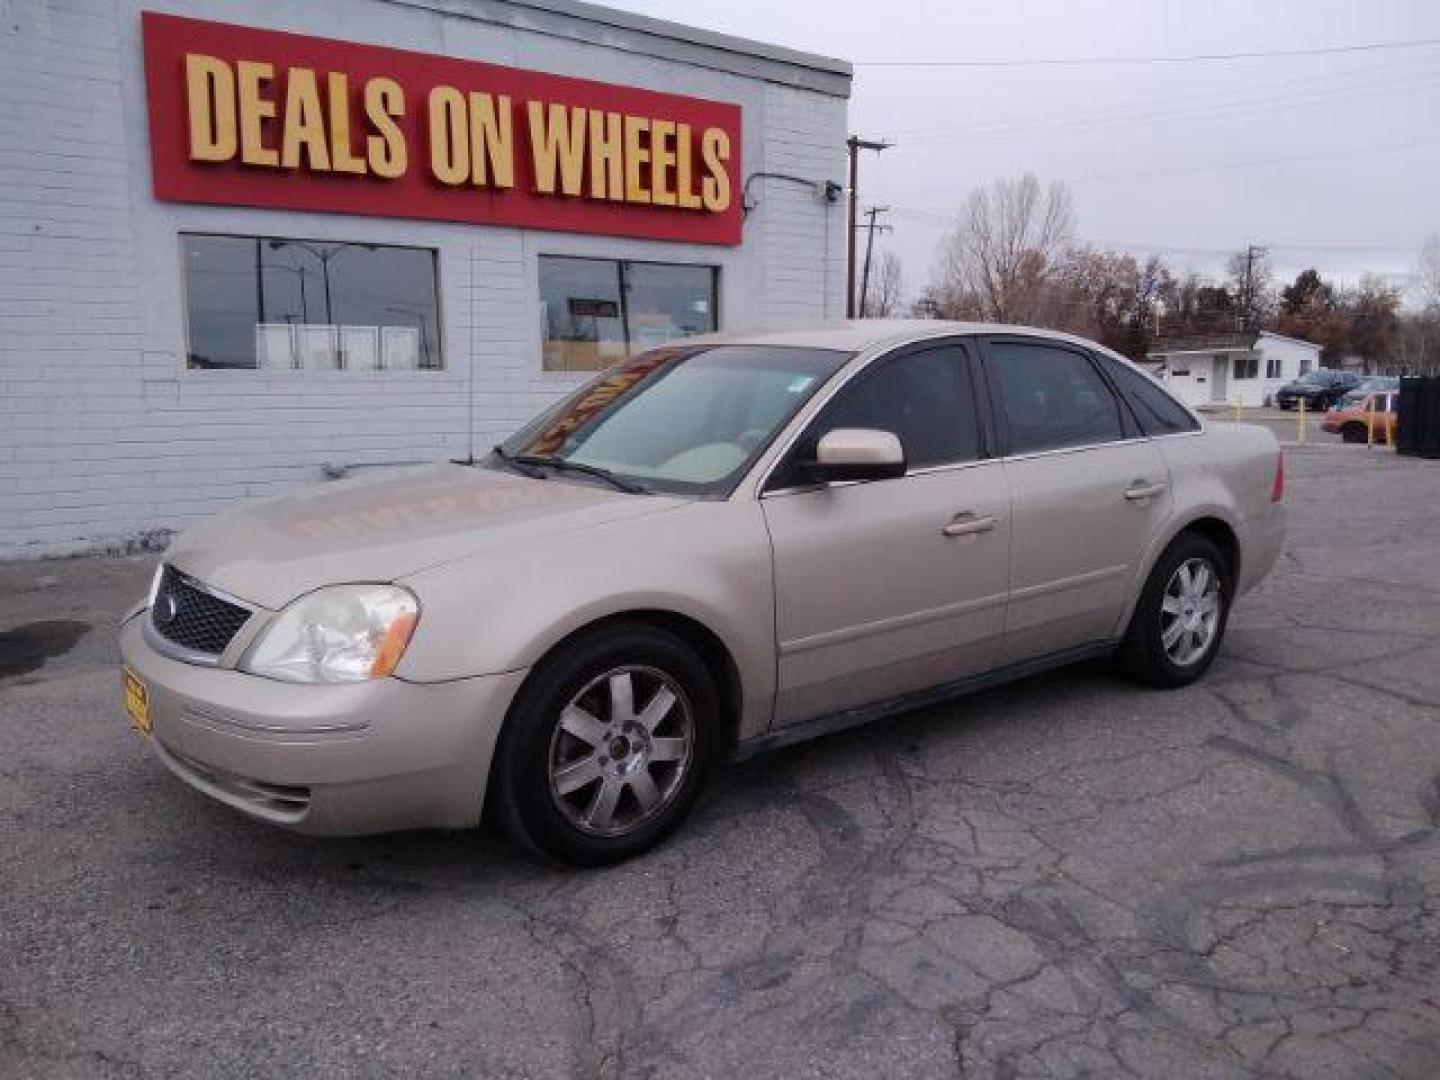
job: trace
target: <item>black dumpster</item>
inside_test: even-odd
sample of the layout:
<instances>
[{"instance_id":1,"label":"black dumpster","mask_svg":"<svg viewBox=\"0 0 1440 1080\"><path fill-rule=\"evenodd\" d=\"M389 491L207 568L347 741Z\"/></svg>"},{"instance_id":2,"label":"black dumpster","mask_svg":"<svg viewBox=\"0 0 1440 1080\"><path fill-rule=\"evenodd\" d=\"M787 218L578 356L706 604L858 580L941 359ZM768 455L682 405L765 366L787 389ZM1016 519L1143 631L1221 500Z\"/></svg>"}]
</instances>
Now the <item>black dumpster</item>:
<instances>
[{"instance_id":1,"label":"black dumpster","mask_svg":"<svg viewBox=\"0 0 1440 1080\"><path fill-rule=\"evenodd\" d=\"M1440 458L1440 376L1402 377L1397 412L1397 451L1401 454L1431 458Z\"/></svg>"}]
</instances>

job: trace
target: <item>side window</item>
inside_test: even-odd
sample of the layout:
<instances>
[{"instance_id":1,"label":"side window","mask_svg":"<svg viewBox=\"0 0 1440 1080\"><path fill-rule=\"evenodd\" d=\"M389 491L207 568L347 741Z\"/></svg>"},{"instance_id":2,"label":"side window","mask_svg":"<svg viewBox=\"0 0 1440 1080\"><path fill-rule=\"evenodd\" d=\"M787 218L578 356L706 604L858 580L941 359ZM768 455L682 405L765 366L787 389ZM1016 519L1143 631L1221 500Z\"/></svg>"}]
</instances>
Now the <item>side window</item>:
<instances>
[{"instance_id":1,"label":"side window","mask_svg":"<svg viewBox=\"0 0 1440 1080\"><path fill-rule=\"evenodd\" d=\"M1153 380L1142 372L1111 359L1102 357L1100 361L1107 373L1125 398L1145 434L1151 436L1198 430L1198 424L1189 413Z\"/></svg>"},{"instance_id":2,"label":"side window","mask_svg":"<svg viewBox=\"0 0 1440 1080\"><path fill-rule=\"evenodd\" d=\"M980 442L973 395L963 349L957 346L942 346L877 362L839 392L792 449L787 463L773 474L767 488L777 490L807 483L799 463L815 459L817 440L827 431L844 427L863 427L891 431L901 440L909 469L978 459Z\"/></svg>"},{"instance_id":3,"label":"side window","mask_svg":"<svg viewBox=\"0 0 1440 1080\"><path fill-rule=\"evenodd\" d=\"M880 361L879 369L861 375L856 382L844 389L821 417L816 436L834 428L873 428L895 432L904 447L908 467L915 468L974 460L979 455L979 436L963 351L959 347L948 346L907 354L896 359Z\"/></svg>"},{"instance_id":4,"label":"side window","mask_svg":"<svg viewBox=\"0 0 1440 1080\"><path fill-rule=\"evenodd\" d=\"M1007 425L1009 454L1018 454L1122 440L1125 431L1118 401L1085 354L1042 342L991 341L986 369Z\"/></svg>"}]
</instances>

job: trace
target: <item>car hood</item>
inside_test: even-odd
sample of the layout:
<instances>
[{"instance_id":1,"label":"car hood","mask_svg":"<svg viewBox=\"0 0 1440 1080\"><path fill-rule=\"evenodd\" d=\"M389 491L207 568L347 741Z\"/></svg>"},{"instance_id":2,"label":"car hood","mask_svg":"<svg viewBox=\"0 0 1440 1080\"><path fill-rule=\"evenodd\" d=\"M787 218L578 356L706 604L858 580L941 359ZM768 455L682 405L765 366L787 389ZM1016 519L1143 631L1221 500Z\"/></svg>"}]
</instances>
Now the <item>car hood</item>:
<instances>
[{"instance_id":1,"label":"car hood","mask_svg":"<svg viewBox=\"0 0 1440 1080\"><path fill-rule=\"evenodd\" d=\"M200 581L239 598L274 610L321 585L365 581L388 581L486 550L673 508L686 503L680 498L629 494L570 479L536 479L485 468L447 464L399 470L332 483L252 502L202 522L184 532L167 551L166 561Z\"/></svg>"}]
</instances>

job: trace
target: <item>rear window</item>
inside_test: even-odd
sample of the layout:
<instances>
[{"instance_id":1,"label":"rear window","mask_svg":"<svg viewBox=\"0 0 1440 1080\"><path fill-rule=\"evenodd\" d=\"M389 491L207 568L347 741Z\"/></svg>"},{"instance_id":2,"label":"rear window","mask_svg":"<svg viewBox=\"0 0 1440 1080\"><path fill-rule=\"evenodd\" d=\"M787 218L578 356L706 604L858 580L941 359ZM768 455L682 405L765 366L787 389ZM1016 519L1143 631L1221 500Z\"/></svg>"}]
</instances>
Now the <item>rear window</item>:
<instances>
[{"instance_id":1,"label":"rear window","mask_svg":"<svg viewBox=\"0 0 1440 1080\"><path fill-rule=\"evenodd\" d=\"M996 392L1008 432L1008 454L1021 454L1119 441L1126 435L1117 400L1084 353L1040 341L999 340L989 342L990 361L985 367Z\"/></svg>"},{"instance_id":2,"label":"rear window","mask_svg":"<svg viewBox=\"0 0 1440 1080\"><path fill-rule=\"evenodd\" d=\"M1107 357L1100 357L1104 368L1126 400L1145 434L1151 436L1198 430L1198 424L1192 416L1161 387L1144 373Z\"/></svg>"}]
</instances>

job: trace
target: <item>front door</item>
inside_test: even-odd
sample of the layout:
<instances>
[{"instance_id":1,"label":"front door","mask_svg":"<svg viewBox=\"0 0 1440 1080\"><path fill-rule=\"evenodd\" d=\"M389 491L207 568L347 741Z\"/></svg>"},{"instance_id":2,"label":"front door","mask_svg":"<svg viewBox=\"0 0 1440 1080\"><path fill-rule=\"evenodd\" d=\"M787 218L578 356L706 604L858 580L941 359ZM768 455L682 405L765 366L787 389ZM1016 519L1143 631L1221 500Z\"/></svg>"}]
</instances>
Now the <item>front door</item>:
<instances>
[{"instance_id":1,"label":"front door","mask_svg":"<svg viewBox=\"0 0 1440 1080\"><path fill-rule=\"evenodd\" d=\"M855 378L817 418L767 486L762 505L773 548L778 653L777 726L871 703L973 674L992 666L1003 630L1009 568L1010 496L1002 464L982 459L973 379L965 348L957 343L915 347L879 360ZM792 462L814 457L814 444L825 431L844 427L876 428L895 432L905 448L909 470L902 478L820 486L806 485Z\"/></svg>"},{"instance_id":2,"label":"front door","mask_svg":"<svg viewBox=\"0 0 1440 1080\"><path fill-rule=\"evenodd\" d=\"M986 373L1004 429L1006 473L1013 495L1011 589L1001 661L1018 662L1114 638L1148 541L1162 525L1171 504L1168 470L1159 449L1141 433L1086 353L1049 342L1014 338L991 340L986 348Z\"/></svg>"},{"instance_id":3,"label":"front door","mask_svg":"<svg viewBox=\"0 0 1440 1080\"><path fill-rule=\"evenodd\" d=\"M1227 398L1229 369L1231 364L1231 357L1227 354L1214 356L1212 364L1211 402L1226 402Z\"/></svg>"}]
</instances>

